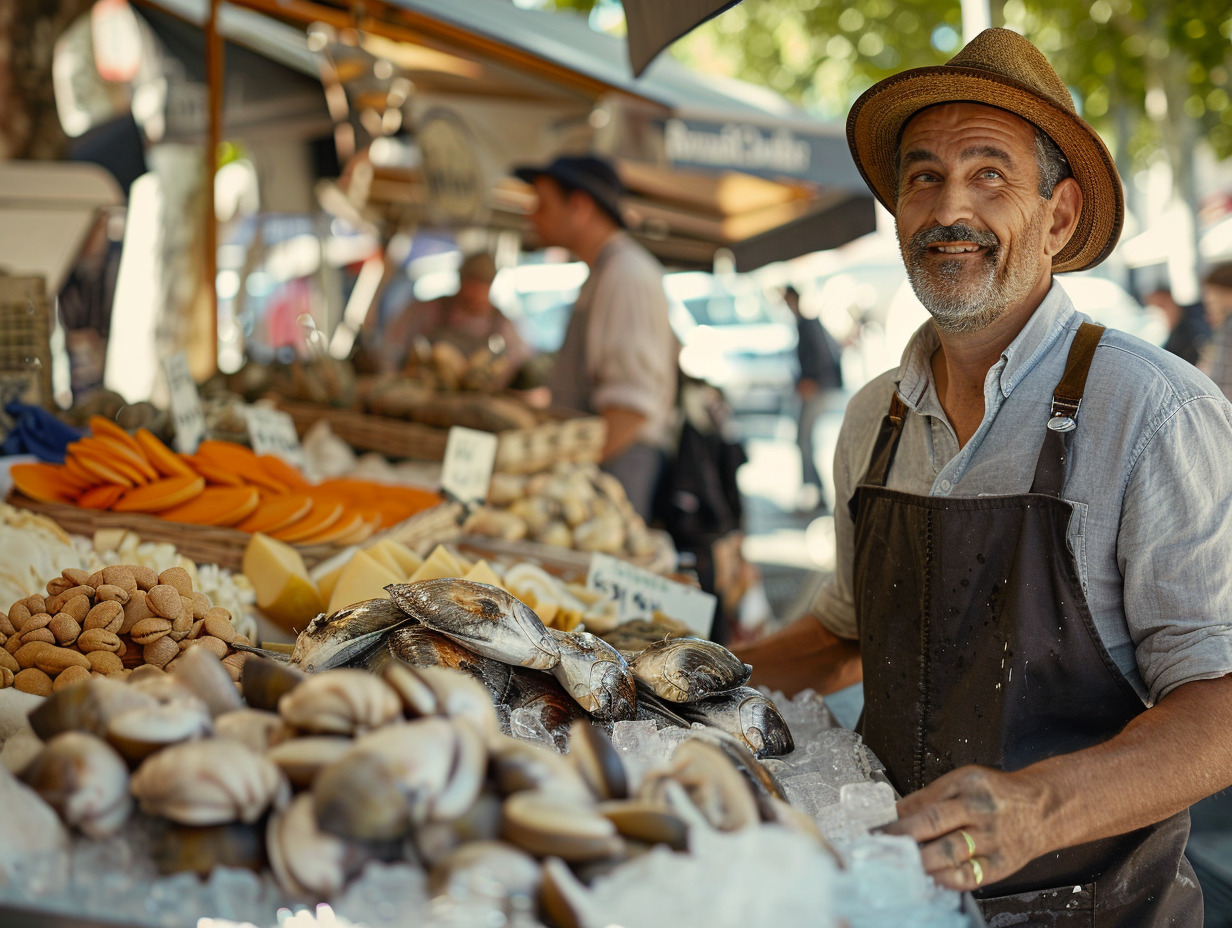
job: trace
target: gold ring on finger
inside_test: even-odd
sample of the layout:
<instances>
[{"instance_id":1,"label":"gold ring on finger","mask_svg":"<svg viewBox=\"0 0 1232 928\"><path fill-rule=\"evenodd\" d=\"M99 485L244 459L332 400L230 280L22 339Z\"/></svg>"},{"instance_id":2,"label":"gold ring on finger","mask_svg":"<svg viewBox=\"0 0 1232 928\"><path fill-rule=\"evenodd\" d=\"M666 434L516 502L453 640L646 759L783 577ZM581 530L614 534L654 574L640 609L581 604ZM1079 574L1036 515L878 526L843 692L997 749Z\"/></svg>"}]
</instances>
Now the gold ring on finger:
<instances>
[{"instance_id":1,"label":"gold ring on finger","mask_svg":"<svg viewBox=\"0 0 1232 928\"><path fill-rule=\"evenodd\" d=\"M977 887L981 885L984 878L983 867L975 857L973 857L968 861L971 866L973 876Z\"/></svg>"},{"instance_id":2,"label":"gold ring on finger","mask_svg":"<svg viewBox=\"0 0 1232 928\"><path fill-rule=\"evenodd\" d=\"M968 859L974 858L976 851L975 841L969 833L965 830L960 829L959 833L965 841L968 852Z\"/></svg>"}]
</instances>

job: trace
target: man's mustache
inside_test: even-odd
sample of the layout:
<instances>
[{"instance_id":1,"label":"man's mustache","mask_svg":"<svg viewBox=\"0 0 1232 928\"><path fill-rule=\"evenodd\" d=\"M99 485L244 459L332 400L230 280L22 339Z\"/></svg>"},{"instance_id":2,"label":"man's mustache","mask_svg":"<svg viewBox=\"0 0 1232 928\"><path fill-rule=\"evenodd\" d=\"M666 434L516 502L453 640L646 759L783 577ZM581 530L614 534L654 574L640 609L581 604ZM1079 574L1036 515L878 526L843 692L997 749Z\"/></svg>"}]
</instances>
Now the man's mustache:
<instances>
[{"instance_id":1,"label":"man's mustache","mask_svg":"<svg viewBox=\"0 0 1232 928\"><path fill-rule=\"evenodd\" d=\"M962 224L947 226L937 226L915 233L910 240L911 248L917 252L922 252L929 246L945 242L969 242L992 250L999 247L999 240L995 234L990 231L981 231Z\"/></svg>"}]
</instances>

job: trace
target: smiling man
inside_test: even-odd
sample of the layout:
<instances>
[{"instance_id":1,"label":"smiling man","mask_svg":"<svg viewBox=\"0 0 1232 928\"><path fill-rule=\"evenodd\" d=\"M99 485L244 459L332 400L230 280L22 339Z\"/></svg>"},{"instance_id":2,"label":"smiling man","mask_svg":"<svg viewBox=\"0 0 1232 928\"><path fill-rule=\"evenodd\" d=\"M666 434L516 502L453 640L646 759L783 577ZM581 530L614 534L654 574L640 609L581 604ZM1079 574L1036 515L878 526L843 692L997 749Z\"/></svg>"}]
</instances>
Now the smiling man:
<instances>
[{"instance_id":1,"label":"smiling man","mask_svg":"<svg viewBox=\"0 0 1232 928\"><path fill-rule=\"evenodd\" d=\"M975 891L990 925L1201 926L1202 896L1185 857L1189 805L1232 782L1232 407L1209 379L1165 351L1091 322L1052 275L1092 267L1108 255L1119 236L1124 210L1119 176L1101 139L1077 115L1066 87L1036 48L1015 33L993 28L982 33L945 66L906 71L874 86L857 101L848 119L848 143L868 185L893 215L912 287L933 318L914 334L898 368L873 380L850 402L835 457L837 567L807 615L778 634L739 651L759 682L786 689L833 689L849 681L857 641L866 699L861 731L901 794L900 819L887 829L917 839L925 867L944 886Z\"/></svg>"}]
</instances>

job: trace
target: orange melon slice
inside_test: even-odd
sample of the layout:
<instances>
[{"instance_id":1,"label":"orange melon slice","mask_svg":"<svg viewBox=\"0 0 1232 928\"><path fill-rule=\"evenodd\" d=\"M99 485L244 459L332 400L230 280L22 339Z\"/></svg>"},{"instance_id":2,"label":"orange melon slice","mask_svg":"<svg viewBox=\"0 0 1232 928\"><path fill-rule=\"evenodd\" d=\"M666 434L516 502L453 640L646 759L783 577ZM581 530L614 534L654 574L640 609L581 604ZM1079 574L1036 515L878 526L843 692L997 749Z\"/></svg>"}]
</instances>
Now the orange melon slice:
<instances>
[{"instance_id":1,"label":"orange melon slice","mask_svg":"<svg viewBox=\"0 0 1232 928\"><path fill-rule=\"evenodd\" d=\"M63 468L66 477L76 483L82 485L83 489L98 485L103 482L98 476L87 470L69 454L66 458Z\"/></svg>"},{"instance_id":2,"label":"orange melon slice","mask_svg":"<svg viewBox=\"0 0 1232 928\"><path fill-rule=\"evenodd\" d=\"M269 454L257 455L257 460L270 476L293 489L300 490L309 488L311 484L299 470L289 463L276 455Z\"/></svg>"},{"instance_id":3,"label":"orange melon slice","mask_svg":"<svg viewBox=\"0 0 1232 928\"><path fill-rule=\"evenodd\" d=\"M101 484L85 491L77 498L76 503L79 507L101 510L110 509L128 491L122 485L112 484Z\"/></svg>"},{"instance_id":4,"label":"orange melon slice","mask_svg":"<svg viewBox=\"0 0 1232 928\"><path fill-rule=\"evenodd\" d=\"M330 501L315 501L311 513L291 525L270 534L277 539L294 543L308 537L322 533L344 516L345 508L342 503Z\"/></svg>"},{"instance_id":5,"label":"orange melon slice","mask_svg":"<svg viewBox=\"0 0 1232 928\"><path fill-rule=\"evenodd\" d=\"M362 543L381 527L379 517L377 518L369 518L364 521L352 532L332 539L332 543L339 546L343 546Z\"/></svg>"},{"instance_id":6,"label":"orange melon slice","mask_svg":"<svg viewBox=\"0 0 1232 928\"><path fill-rule=\"evenodd\" d=\"M335 543L341 538L345 538L355 534L367 526L367 522L362 513L345 514L332 525L319 532L297 539L296 543L304 545L328 544Z\"/></svg>"},{"instance_id":7,"label":"orange melon slice","mask_svg":"<svg viewBox=\"0 0 1232 928\"><path fill-rule=\"evenodd\" d=\"M89 418L88 426L95 437L108 436L129 448L136 453L141 454L141 448L133 436L115 422L100 415L94 415Z\"/></svg>"},{"instance_id":8,"label":"orange melon slice","mask_svg":"<svg viewBox=\"0 0 1232 928\"><path fill-rule=\"evenodd\" d=\"M159 475L140 451L134 451L114 438L101 438L86 436L76 443L76 454L84 454L109 461L113 464L124 468L124 472L137 482L142 483L157 479Z\"/></svg>"},{"instance_id":9,"label":"orange melon slice","mask_svg":"<svg viewBox=\"0 0 1232 928\"><path fill-rule=\"evenodd\" d=\"M77 485L65 477L60 466L36 462L14 464L9 471L15 487L28 498L41 502L72 504L80 492Z\"/></svg>"},{"instance_id":10,"label":"orange melon slice","mask_svg":"<svg viewBox=\"0 0 1232 928\"><path fill-rule=\"evenodd\" d=\"M85 454L73 453L73 459L98 480L95 482L116 484L130 488L136 486L138 481L133 478L128 470L121 465L109 459L104 460L89 456Z\"/></svg>"},{"instance_id":11,"label":"orange melon slice","mask_svg":"<svg viewBox=\"0 0 1232 928\"><path fill-rule=\"evenodd\" d=\"M206 479L208 483L221 486L241 487L245 485L242 477L198 455L187 455L183 458L195 471Z\"/></svg>"},{"instance_id":12,"label":"orange melon slice","mask_svg":"<svg viewBox=\"0 0 1232 928\"><path fill-rule=\"evenodd\" d=\"M239 487L218 486L204 488L195 498L186 503L160 512L159 517L172 521L211 526L231 526L243 520L255 510L259 502L259 493L255 487Z\"/></svg>"},{"instance_id":13,"label":"orange melon slice","mask_svg":"<svg viewBox=\"0 0 1232 928\"><path fill-rule=\"evenodd\" d=\"M198 496L205 488L205 479L198 475L164 478L128 491L111 508L118 512L140 512L151 513L160 512L186 503Z\"/></svg>"},{"instance_id":14,"label":"orange melon slice","mask_svg":"<svg viewBox=\"0 0 1232 928\"><path fill-rule=\"evenodd\" d=\"M142 428L137 431L135 438L147 458L159 473L166 477L185 476L189 477L198 475L182 458L147 429Z\"/></svg>"},{"instance_id":15,"label":"orange melon slice","mask_svg":"<svg viewBox=\"0 0 1232 928\"><path fill-rule=\"evenodd\" d=\"M300 494L287 494L280 496L274 496L263 500L254 512L246 519L236 526L240 531L265 533L274 532L289 526L307 516L314 506L312 499Z\"/></svg>"},{"instance_id":16,"label":"orange melon slice","mask_svg":"<svg viewBox=\"0 0 1232 928\"><path fill-rule=\"evenodd\" d=\"M234 473L248 483L279 493L285 493L288 489L288 485L272 476L260 463L255 453L247 447L230 442L214 441L202 441L197 449L196 456L211 465Z\"/></svg>"}]
</instances>

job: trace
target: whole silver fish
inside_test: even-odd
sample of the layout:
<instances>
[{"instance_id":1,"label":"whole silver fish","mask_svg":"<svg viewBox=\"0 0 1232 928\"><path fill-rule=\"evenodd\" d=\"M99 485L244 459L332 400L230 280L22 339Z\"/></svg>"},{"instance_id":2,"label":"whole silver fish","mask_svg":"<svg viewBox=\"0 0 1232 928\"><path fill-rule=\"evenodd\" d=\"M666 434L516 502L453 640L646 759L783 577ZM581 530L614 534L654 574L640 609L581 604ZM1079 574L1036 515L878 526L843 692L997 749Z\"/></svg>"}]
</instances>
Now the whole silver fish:
<instances>
[{"instance_id":1,"label":"whole silver fish","mask_svg":"<svg viewBox=\"0 0 1232 928\"><path fill-rule=\"evenodd\" d=\"M446 635L480 655L510 664L548 671L560 661L559 647L549 632L533 611L506 591L494 586L458 579L437 579L408 584L392 584L386 587L394 603L408 615L425 626Z\"/></svg>"},{"instance_id":2,"label":"whole silver fish","mask_svg":"<svg viewBox=\"0 0 1232 928\"><path fill-rule=\"evenodd\" d=\"M727 732L741 739L758 758L780 756L791 752L794 748L794 742L787 723L773 702L755 688L744 686L695 702L675 705L675 710L683 717L691 721L703 723Z\"/></svg>"},{"instance_id":3,"label":"whole silver fish","mask_svg":"<svg viewBox=\"0 0 1232 928\"><path fill-rule=\"evenodd\" d=\"M551 630L560 650L560 662L550 671L570 695L588 712L602 721L628 720L635 717L637 696L634 678L626 660L612 645L590 633L584 632L567 632Z\"/></svg>"},{"instance_id":4,"label":"whole silver fish","mask_svg":"<svg viewBox=\"0 0 1232 928\"><path fill-rule=\"evenodd\" d=\"M633 675L661 698L678 703L692 702L744 685L753 670L723 646L712 641L693 637L683 637L656 641L634 656L629 662Z\"/></svg>"},{"instance_id":5,"label":"whole silver fish","mask_svg":"<svg viewBox=\"0 0 1232 928\"><path fill-rule=\"evenodd\" d=\"M371 599L349 606L328 615L322 614L314 618L297 638L290 659L291 665L307 672L318 672L356 662L366 652L378 645L383 637L396 628L414 621L392 602L384 599Z\"/></svg>"}]
</instances>

